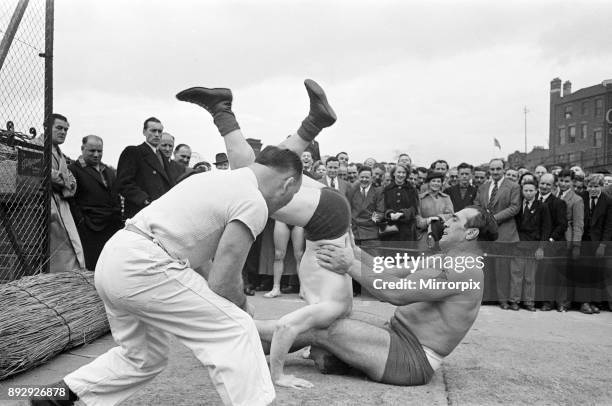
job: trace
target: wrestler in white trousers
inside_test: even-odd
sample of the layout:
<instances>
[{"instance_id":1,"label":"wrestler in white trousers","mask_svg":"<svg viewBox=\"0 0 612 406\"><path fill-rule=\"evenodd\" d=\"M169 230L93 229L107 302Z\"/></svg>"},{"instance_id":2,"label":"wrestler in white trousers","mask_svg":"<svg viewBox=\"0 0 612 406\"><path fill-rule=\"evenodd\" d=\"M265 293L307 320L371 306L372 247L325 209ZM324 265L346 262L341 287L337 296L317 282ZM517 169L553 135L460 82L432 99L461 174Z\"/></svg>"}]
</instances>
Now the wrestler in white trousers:
<instances>
[{"instance_id":1,"label":"wrestler in white trousers","mask_svg":"<svg viewBox=\"0 0 612 406\"><path fill-rule=\"evenodd\" d=\"M113 337L118 345L95 360L65 377L65 382L87 405L114 406L144 387L167 366L169 334L176 336L180 342L187 346L208 370L211 378L224 404L229 405L267 405L273 401L275 393L258 333L251 317L231 302L211 291L205 279L183 262L173 259L156 243L132 231L120 230L108 242L102 252L96 268L95 279L96 289L104 302ZM180 399L181 393L177 391L176 396Z\"/></svg>"}]
</instances>

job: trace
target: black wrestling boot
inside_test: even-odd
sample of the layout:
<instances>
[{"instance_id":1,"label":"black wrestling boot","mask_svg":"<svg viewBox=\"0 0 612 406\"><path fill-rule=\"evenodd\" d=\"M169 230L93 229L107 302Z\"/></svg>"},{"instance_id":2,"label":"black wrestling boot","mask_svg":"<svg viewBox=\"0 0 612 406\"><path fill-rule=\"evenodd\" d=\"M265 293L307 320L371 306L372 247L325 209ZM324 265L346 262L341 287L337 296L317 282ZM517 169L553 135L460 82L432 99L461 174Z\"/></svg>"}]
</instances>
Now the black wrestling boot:
<instances>
[{"instance_id":1,"label":"black wrestling boot","mask_svg":"<svg viewBox=\"0 0 612 406\"><path fill-rule=\"evenodd\" d=\"M331 126L337 119L336 114L328 102L324 91L317 83L310 79L306 79L304 82L310 101L310 110L308 115L303 121L297 133L302 139L309 142L313 141L322 129Z\"/></svg>"},{"instance_id":2,"label":"black wrestling boot","mask_svg":"<svg viewBox=\"0 0 612 406\"><path fill-rule=\"evenodd\" d=\"M178 100L192 103L204 108L213 116L214 122L222 136L240 128L231 109L233 97L231 90L226 88L215 88L193 87L179 92L176 96Z\"/></svg>"},{"instance_id":3,"label":"black wrestling boot","mask_svg":"<svg viewBox=\"0 0 612 406\"><path fill-rule=\"evenodd\" d=\"M317 369L323 374L348 375L351 369L350 366L329 352L318 347L311 346L310 354L309 358L313 360Z\"/></svg>"},{"instance_id":4,"label":"black wrestling boot","mask_svg":"<svg viewBox=\"0 0 612 406\"><path fill-rule=\"evenodd\" d=\"M65 389L64 396L59 396L55 397L51 396L45 397L38 397L35 399L29 399L29 405L34 406L73 406L75 401L79 400L78 396L73 392L63 380L58 382L50 385L47 387L55 393Z\"/></svg>"}]
</instances>

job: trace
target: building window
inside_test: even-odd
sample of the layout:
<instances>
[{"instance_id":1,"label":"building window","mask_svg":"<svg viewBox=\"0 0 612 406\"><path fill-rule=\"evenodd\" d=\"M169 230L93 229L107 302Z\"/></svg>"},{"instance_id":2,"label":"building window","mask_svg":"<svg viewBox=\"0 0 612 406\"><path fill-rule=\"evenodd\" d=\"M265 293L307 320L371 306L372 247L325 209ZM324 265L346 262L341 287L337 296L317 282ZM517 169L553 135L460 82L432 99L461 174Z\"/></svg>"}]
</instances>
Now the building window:
<instances>
[{"instance_id":1,"label":"building window","mask_svg":"<svg viewBox=\"0 0 612 406\"><path fill-rule=\"evenodd\" d=\"M587 137L587 133L588 129L587 124L582 124L581 129L581 137L582 139L586 139Z\"/></svg>"},{"instance_id":2,"label":"building window","mask_svg":"<svg viewBox=\"0 0 612 406\"><path fill-rule=\"evenodd\" d=\"M565 106L565 113L564 115L565 119L571 119L572 117L572 113L573 107L572 105L569 105Z\"/></svg>"},{"instance_id":3,"label":"building window","mask_svg":"<svg viewBox=\"0 0 612 406\"><path fill-rule=\"evenodd\" d=\"M595 102L595 116L598 117L602 116L603 114L603 99L597 99Z\"/></svg>"},{"instance_id":4,"label":"building window","mask_svg":"<svg viewBox=\"0 0 612 406\"><path fill-rule=\"evenodd\" d=\"M601 129L598 129L594 130L594 146L598 148L602 147L603 144L602 131Z\"/></svg>"},{"instance_id":5,"label":"building window","mask_svg":"<svg viewBox=\"0 0 612 406\"><path fill-rule=\"evenodd\" d=\"M581 113L582 115L586 115L588 112L588 103L587 101L583 101L581 105Z\"/></svg>"},{"instance_id":6,"label":"building window","mask_svg":"<svg viewBox=\"0 0 612 406\"><path fill-rule=\"evenodd\" d=\"M564 145L566 142L566 129L564 128L560 128L559 131L558 135L559 137L559 145Z\"/></svg>"},{"instance_id":7,"label":"building window","mask_svg":"<svg viewBox=\"0 0 612 406\"><path fill-rule=\"evenodd\" d=\"M576 139L576 130L575 126L570 126L569 128L569 132L568 143L575 143Z\"/></svg>"},{"instance_id":8,"label":"building window","mask_svg":"<svg viewBox=\"0 0 612 406\"><path fill-rule=\"evenodd\" d=\"M572 163L577 162L578 160L578 154L574 152L573 153L569 153L569 162Z\"/></svg>"}]
</instances>

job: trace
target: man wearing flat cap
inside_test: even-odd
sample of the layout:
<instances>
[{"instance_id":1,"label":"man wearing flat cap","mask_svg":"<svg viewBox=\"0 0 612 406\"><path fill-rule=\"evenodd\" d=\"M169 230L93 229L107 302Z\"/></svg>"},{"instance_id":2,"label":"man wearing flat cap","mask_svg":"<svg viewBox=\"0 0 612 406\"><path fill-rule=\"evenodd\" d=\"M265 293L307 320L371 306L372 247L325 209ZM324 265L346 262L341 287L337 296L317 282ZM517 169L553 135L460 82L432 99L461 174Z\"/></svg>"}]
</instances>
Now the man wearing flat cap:
<instances>
[{"instance_id":1,"label":"man wearing flat cap","mask_svg":"<svg viewBox=\"0 0 612 406\"><path fill-rule=\"evenodd\" d=\"M226 153L217 153L215 156L215 160L214 164L217 170L226 170L230 169L229 166L229 162Z\"/></svg>"}]
</instances>

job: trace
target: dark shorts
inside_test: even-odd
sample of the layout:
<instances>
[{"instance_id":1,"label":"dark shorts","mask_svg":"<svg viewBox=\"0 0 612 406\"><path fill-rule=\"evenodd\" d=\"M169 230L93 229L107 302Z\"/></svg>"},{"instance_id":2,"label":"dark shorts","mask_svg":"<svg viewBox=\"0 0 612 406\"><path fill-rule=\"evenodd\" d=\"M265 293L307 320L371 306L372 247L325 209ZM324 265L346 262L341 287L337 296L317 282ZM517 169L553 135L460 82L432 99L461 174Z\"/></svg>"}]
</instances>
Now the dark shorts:
<instances>
[{"instance_id":1,"label":"dark shorts","mask_svg":"<svg viewBox=\"0 0 612 406\"><path fill-rule=\"evenodd\" d=\"M406 327L399 323L395 317L392 317L387 328L390 335L390 345L389 352L385 369L381 382L388 384L407 386L415 386L427 384L433 376L434 372L420 343L416 336Z\"/></svg>"},{"instance_id":2,"label":"dark shorts","mask_svg":"<svg viewBox=\"0 0 612 406\"><path fill-rule=\"evenodd\" d=\"M327 187L322 189L319 203L308 224L304 227L306 240L315 241L338 238L348 232L350 224L350 207L346 198L339 192L331 188Z\"/></svg>"}]
</instances>

